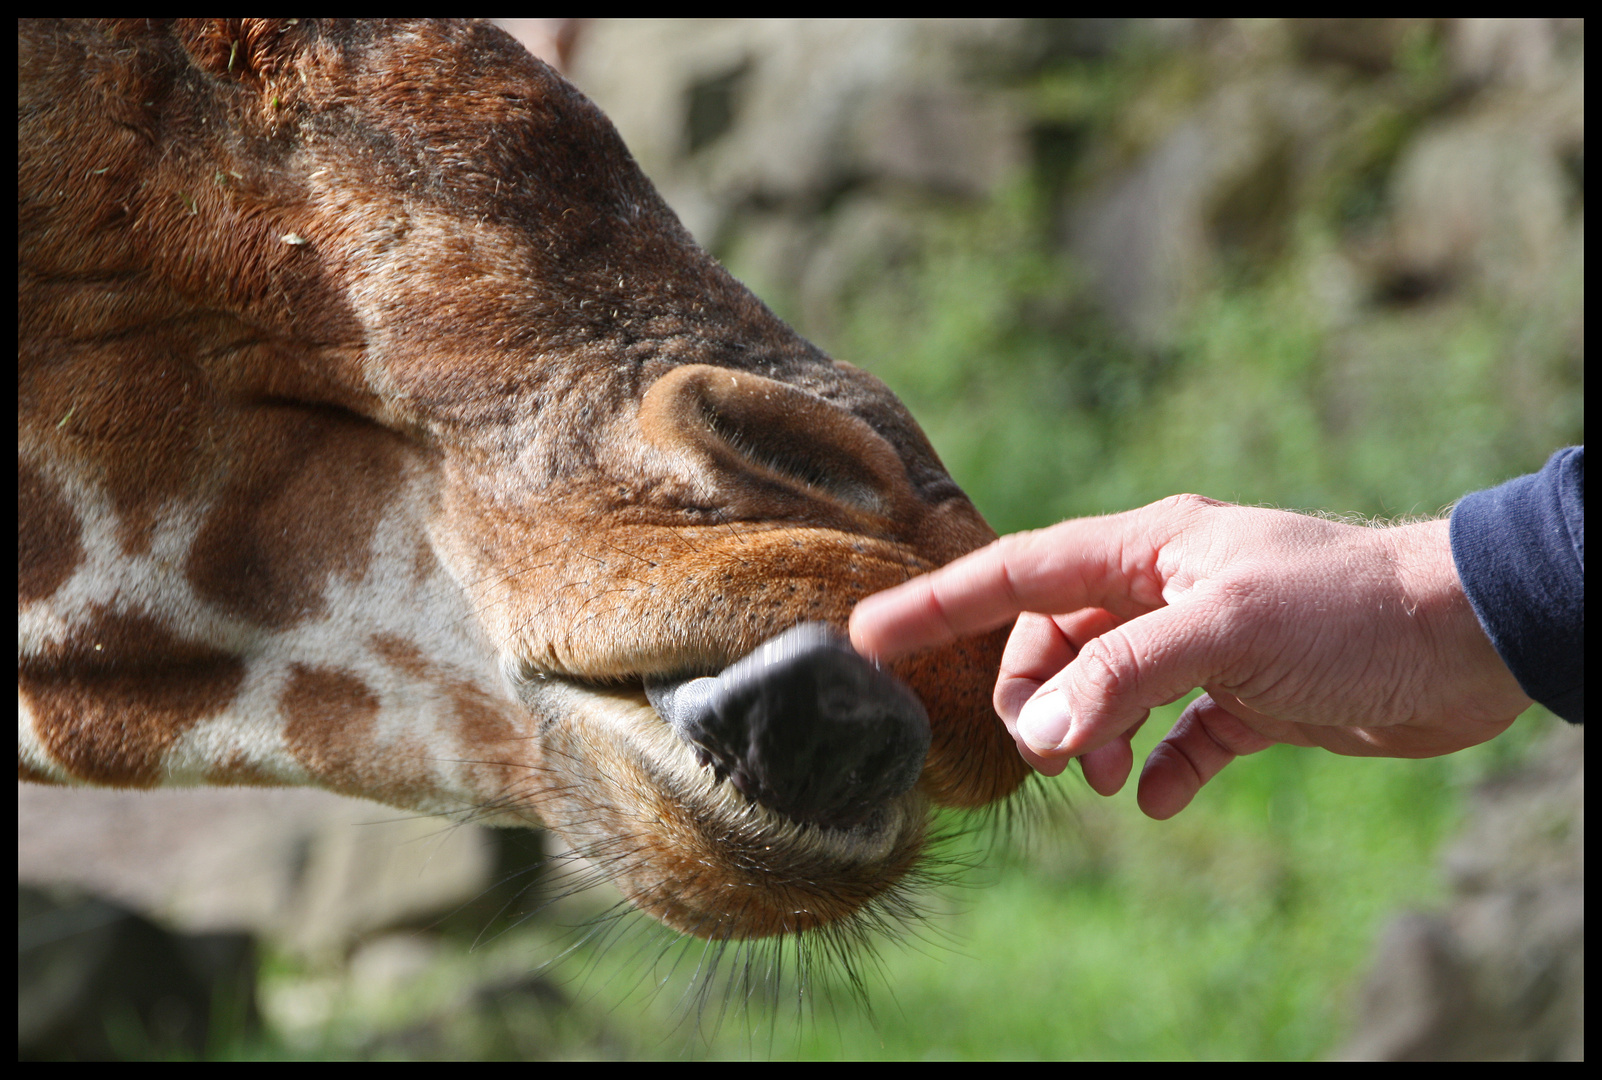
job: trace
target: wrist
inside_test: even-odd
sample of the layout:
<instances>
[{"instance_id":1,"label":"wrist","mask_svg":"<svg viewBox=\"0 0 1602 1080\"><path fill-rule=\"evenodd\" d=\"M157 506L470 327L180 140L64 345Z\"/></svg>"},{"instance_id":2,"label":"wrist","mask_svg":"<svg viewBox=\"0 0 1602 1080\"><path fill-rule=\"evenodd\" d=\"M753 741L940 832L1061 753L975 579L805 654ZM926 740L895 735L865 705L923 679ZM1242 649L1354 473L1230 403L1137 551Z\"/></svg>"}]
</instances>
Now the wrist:
<instances>
[{"instance_id":1,"label":"wrist","mask_svg":"<svg viewBox=\"0 0 1602 1080\"><path fill-rule=\"evenodd\" d=\"M1449 519L1442 519L1382 530L1393 551L1404 616L1416 621L1420 640L1427 642L1431 655L1426 663L1442 677L1458 682L1456 688L1470 711L1515 715L1532 704L1493 645L1470 605L1452 556Z\"/></svg>"}]
</instances>

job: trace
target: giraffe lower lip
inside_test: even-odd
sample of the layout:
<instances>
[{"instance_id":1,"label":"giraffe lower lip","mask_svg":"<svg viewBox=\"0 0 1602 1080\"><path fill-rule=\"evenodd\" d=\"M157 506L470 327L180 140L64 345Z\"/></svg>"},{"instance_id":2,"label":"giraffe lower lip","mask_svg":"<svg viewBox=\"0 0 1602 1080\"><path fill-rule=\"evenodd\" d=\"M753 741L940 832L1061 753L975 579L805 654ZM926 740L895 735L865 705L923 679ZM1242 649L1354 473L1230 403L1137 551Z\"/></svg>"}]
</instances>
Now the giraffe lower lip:
<instances>
[{"instance_id":1,"label":"giraffe lower lip","mask_svg":"<svg viewBox=\"0 0 1602 1080\"><path fill-rule=\"evenodd\" d=\"M931 741L929 722L922 704L909 688L856 653L845 639L823 624L803 624L776 636L714 676L645 680L645 693L660 717L685 741L696 747L703 759L748 796L796 821L835 828L855 827L916 784Z\"/></svg>"}]
</instances>

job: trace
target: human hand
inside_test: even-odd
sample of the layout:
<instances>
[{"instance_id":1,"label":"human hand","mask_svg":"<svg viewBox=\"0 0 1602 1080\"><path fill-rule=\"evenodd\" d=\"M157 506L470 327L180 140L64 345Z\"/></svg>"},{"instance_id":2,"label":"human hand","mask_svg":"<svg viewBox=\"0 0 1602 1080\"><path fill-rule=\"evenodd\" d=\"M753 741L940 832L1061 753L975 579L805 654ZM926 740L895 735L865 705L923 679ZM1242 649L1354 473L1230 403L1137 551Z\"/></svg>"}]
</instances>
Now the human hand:
<instances>
[{"instance_id":1,"label":"human hand","mask_svg":"<svg viewBox=\"0 0 1602 1080\"><path fill-rule=\"evenodd\" d=\"M1457 578L1446 520L1388 528L1367 528L1281 511L1241 507L1183 494L1123 514L1066 521L1039 531L1009 535L938 570L863 600L851 615L851 642L863 654L888 659L1017 620L1002 661L993 703L1028 762L1053 776L1078 756L1091 787L1105 796L1120 790L1133 766L1130 739L1155 706L1174 702L1198 685L1204 689L1145 762L1136 797L1147 815L1164 820L1184 808L1204 784L1236 757L1282 742L1362 756L1429 757L1475 745L1502 733L1530 703L1482 630Z\"/></svg>"}]
</instances>

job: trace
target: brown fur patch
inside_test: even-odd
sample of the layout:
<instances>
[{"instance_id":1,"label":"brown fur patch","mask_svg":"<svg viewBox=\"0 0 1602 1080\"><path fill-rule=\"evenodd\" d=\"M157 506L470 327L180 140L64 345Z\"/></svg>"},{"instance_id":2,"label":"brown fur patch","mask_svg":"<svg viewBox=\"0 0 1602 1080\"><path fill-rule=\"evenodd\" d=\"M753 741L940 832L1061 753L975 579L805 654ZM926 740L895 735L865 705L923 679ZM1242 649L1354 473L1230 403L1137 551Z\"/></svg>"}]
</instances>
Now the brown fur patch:
<instances>
[{"instance_id":1,"label":"brown fur patch","mask_svg":"<svg viewBox=\"0 0 1602 1080\"><path fill-rule=\"evenodd\" d=\"M237 656L174 638L163 626L147 618L100 613L74 630L66 641L26 659L19 667L19 690L32 711L43 744L64 769L81 781L112 786L151 787L160 784L163 758L179 737L199 722L220 714L235 697L244 676L245 663Z\"/></svg>"}]
</instances>

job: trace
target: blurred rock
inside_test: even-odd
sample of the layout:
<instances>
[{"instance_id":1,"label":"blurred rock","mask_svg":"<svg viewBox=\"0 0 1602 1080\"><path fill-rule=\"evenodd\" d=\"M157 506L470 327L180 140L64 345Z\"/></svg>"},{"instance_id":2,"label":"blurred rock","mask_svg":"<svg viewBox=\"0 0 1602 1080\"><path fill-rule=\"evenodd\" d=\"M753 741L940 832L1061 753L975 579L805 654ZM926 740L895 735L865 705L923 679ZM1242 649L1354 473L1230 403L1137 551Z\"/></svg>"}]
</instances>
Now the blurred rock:
<instances>
[{"instance_id":1,"label":"blurred rock","mask_svg":"<svg viewBox=\"0 0 1602 1080\"><path fill-rule=\"evenodd\" d=\"M1578 195L1564 160L1583 154L1584 126L1583 83L1565 83L1539 95L1511 91L1488 97L1475 108L1430 125L1401 153L1392 179L1390 245L1373 271L1378 275L1441 283L1459 283L1489 290L1492 294L1528 303L1547 288L1568 244L1584 242L1571 211Z\"/></svg>"},{"instance_id":2,"label":"blurred rock","mask_svg":"<svg viewBox=\"0 0 1602 1080\"><path fill-rule=\"evenodd\" d=\"M1583 22L1575 19L1509 18L1467 18L1450 20L1450 55L1454 71L1461 79L1478 84L1497 82L1536 88L1549 86L1564 73L1557 62L1559 50L1565 37L1571 42L1583 31Z\"/></svg>"},{"instance_id":3,"label":"blurred rock","mask_svg":"<svg viewBox=\"0 0 1602 1080\"><path fill-rule=\"evenodd\" d=\"M54 788L19 783L18 884L74 887L187 932L242 931L262 936L280 946L308 955L340 954L364 934L438 917L488 888L494 855L489 831L437 819L423 818L314 790L203 789L152 792Z\"/></svg>"},{"instance_id":4,"label":"blurred rock","mask_svg":"<svg viewBox=\"0 0 1602 1080\"><path fill-rule=\"evenodd\" d=\"M174 934L122 906L69 890L18 887L18 1060L126 1060L178 1054L199 1057L220 1031L232 1039L258 1026L254 987L257 969L251 936L243 933Z\"/></svg>"},{"instance_id":5,"label":"blurred rock","mask_svg":"<svg viewBox=\"0 0 1602 1080\"><path fill-rule=\"evenodd\" d=\"M1383 933L1362 998L1357 1032L1339 1056L1351 1060L1584 1060L1584 742L1583 727L1557 731L1529 765L1482 784L1473 796L1470 822L1444 858L1456 898L1444 913L1404 913Z\"/></svg>"},{"instance_id":6,"label":"blurred rock","mask_svg":"<svg viewBox=\"0 0 1602 1080\"><path fill-rule=\"evenodd\" d=\"M1019 26L1010 20L600 20L588 26L573 59L572 77L611 117L642 166L702 243L715 248L731 215L755 207L817 213L844 191L882 184L901 185L959 197L986 196L1025 159L1020 118L987 88L961 76L966 67L1007 55Z\"/></svg>"},{"instance_id":7,"label":"blurred rock","mask_svg":"<svg viewBox=\"0 0 1602 1080\"><path fill-rule=\"evenodd\" d=\"M1583 238L1583 23L1570 20L1303 19L1266 20L598 20L586 23L571 58L572 78L610 114L639 161L690 229L716 255L732 253L767 293L798 300L806 314L803 331L828 336L841 308L861 298L860 282L888 273L954 203L981 203L1032 175L1056 201L1057 239L1088 272L1108 313L1141 345L1166 346L1202 293L1245 266L1264 273L1289 252L1307 214L1350 217L1338 257L1357 281L1340 293L1386 304L1483 289L1521 299L1542 295ZM1030 88L1042 73L1078 87L1053 106ZM840 217L869 221L892 241L881 255ZM1096 114L1098 94L1120 103L1111 116Z\"/></svg>"}]
</instances>

